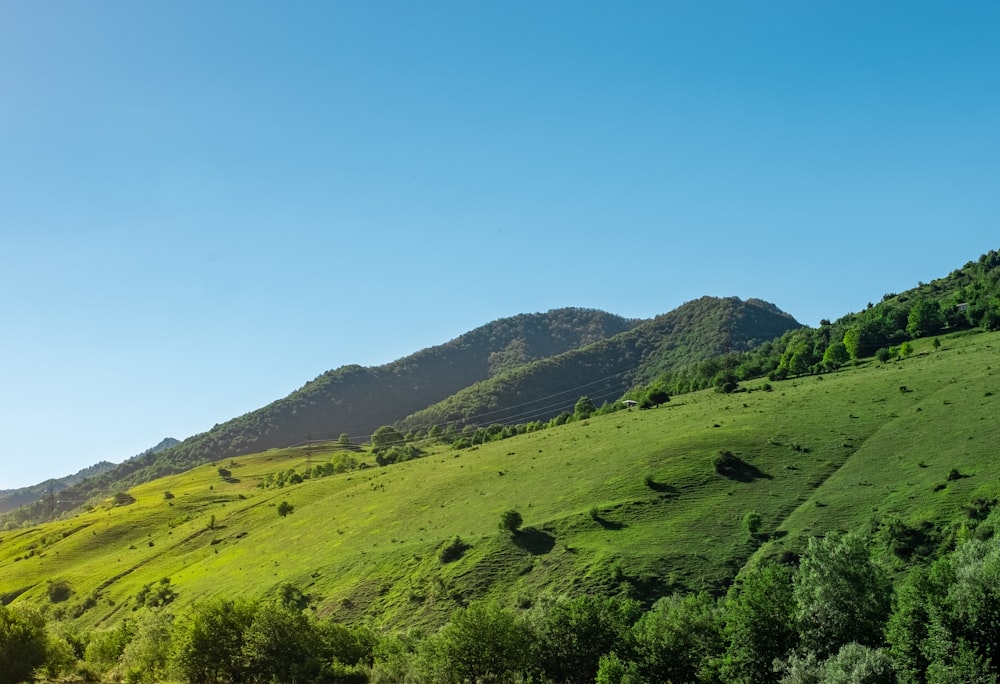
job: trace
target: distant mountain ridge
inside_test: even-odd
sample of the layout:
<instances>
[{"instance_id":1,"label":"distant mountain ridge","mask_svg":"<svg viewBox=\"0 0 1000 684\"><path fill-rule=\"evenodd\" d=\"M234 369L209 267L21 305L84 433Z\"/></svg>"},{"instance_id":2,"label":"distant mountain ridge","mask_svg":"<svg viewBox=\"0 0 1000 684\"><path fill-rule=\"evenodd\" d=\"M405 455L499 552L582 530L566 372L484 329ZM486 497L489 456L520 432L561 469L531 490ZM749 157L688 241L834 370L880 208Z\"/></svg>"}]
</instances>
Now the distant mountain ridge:
<instances>
[{"instance_id":1,"label":"distant mountain ridge","mask_svg":"<svg viewBox=\"0 0 1000 684\"><path fill-rule=\"evenodd\" d=\"M616 399L634 383L646 382L665 368L693 363L717 354L747 349L802 325L770 303L752 299L704 297L650 320L633 320L594 309L566 308L496 320L449 341L375 368L351 365L328 371L287 396L163 450L142 454L74 486L72 496L65 497L67 511L77 502L220 459L317 440L332 440L343 434L362 443L381 425L422 423L428 419L469 422L469 416L497 410L489 422L520 421L524 416L511 408L554 392L564 392L570 405L584 393L597 401ZM546 418L565 409L554 403L531 412L531 418ZM24 513L24 519L37 519L42 507Z\"/></svg>"},{"instance_id":2,"label":"distant mountain ridge","mask_svg":"<svg viewBox=\"0 0 1000 684\"><path fill-rule=\"evenodd\" d=\"M217 425L161 453L143 455L127 461L80 486L76 498L107 491L184 470L204 462L316 439L332 439L344 433L363 441L379 426L393 423L476 382L532 362L618 334L637 325L640 321L586 308L561 308L542 313L522 314L488 323L445 343L422 350L391 363L375 367L348 365L324 373L294 392L259 409Z\"/></svg>"},{"instance_id":3,"label":"distant mountain ridge","mask_svg":"<svg viewBox=\"0 0 1000 684\"><path fill-rule=\"evenodd\" d=\"M106 461L103 461L83 469L74 474L59 478L52 479L30 486L5 490L0 490L0 514L7 512L28 504L39 501L45 497L61 492L75 484L114 469L116 464Z\"/></svg>"},{"instance_id":4,"label":"distant mountain ridge","mask_svg":"<svg viewBox=\"0 0 1000 684\"><path fill-rule=\"evenodd\" d=\"M402 429L411 430L454 423L460 426L494 423L521 423L548 419L572 408L580 396L586 396L597 404L618 399L630 387L651 381L664 370L691 364L726 353L746 351L802 325L773 304L756 299L706 297L688 303L615 336L520 367L468 387L441 402L410 415L399 424Z\"/></svg>"},{"instance_id":5,"label":"distant mountain ridge","mask_svg":"<svg viewBox=\"0 0 1000 684\"><path fill-rule=\"evenodd\" d=\"M31 486L6 490L0 490L0 514L6 513L17 508L40 501L45 497L50 497L65 491L75 485L116 469L119 465L109 461L103 461L85 468L72 475L52 479ZM158 453L166 449L180 444L179 440L172 438L165 438L155 446L138 455L142 456Z\"/></svg>"}]
</instances>

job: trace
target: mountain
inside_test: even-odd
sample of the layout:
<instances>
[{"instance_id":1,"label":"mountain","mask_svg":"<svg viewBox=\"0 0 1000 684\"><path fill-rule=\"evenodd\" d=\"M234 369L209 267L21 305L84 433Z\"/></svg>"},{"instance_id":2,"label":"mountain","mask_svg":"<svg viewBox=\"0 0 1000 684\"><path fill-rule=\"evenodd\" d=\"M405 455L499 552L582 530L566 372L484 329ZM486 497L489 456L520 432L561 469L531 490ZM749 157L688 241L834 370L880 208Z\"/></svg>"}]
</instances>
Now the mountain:
<instances>
[{"instance_id":1,"label":"mountain","mask_svg":"<svg viewBox=\"0 0 1000 684\"><path fill-rule=\"evenodd\" d=\"M344 453L336 443L269 451L201 467L140 485L52 523L0 532L0 601L44 606L80 629L107 629L126 619L141 619L154 590L178 617L209 597L250 598L278 595L286 583L300 589L318 614L347 623L371 622L375 627L436 629L456 608L485 597L522 608L558 596L629 596L648 604L673 592L706 590L721 595L741 570L760 558L793 559L813 537L840 530L871 531L895 569L928 562L956 536L979 537L1000 528L1000 462L995 458L1000 372L995 361L1000 332L959 331L941 337L914 339L912 355L881 363L870 357L821 375L748 381L739 395L707 390L684 395L655 410L621 410L462 449L426 442L423 457L379 468L368 448ZM514 508L524 517L520 533L497 532L502 514ZM750 534L743 523L749 511L759 515L760 527ZM344 467L345 472L322 475L327 465ZM723 453L734 465L718 467ZM53 599L52 586L66 589Z\"/></svg>"},{"instance_id":2,"label":"mountain","mask_svg":"<svg viewBox=\"0 0 1000 684\"><path fill-rule=\"evenodd\" d=\"M323 374L287 397L193 437L164 453L133 460L95 480L94 485L105 490L114 484L133 484L214 460L348 434L354 442L365 442L379 426L393 424L440 402L461 403L458 413L478 412L482 405L472 398L483 387L509 388L491 396L489 410L503 409L503 420L514 418L513 406L545 395L547 387L559 392L583 385L597 399L617 398L630 384L661 367L703 359L721 352L746 349L800 325L790 316L759 300L722 299L705 297L645 323L592 309L564 308L541 314L524 314L491 322L444 344L432 347L380 367L347 366Z\"/></svg>"},{"instance_id":3,"label":"mountain","mask_svg":"<svg viewBox=\"0 0 1000 684\"><path fill-rule=\"evenodd\" d=\"M323 374L293 393L262 408L226 422L170 448L132 458L112 470L76 485L53 511L39 504L18 514L18 522L42 519L96 496L187 469L203 463L259 451L346 435L355 442L365 442L378 427L402 422L425 424L430 417L467 424L491 411L489 422L509 422L557 415L585 393L596 401L615 400L632 384L653 376L661 369L687 364L721 353L744 350L801 325L773 305L757 300L704 297L649 321L632 320L593 309L567 308L497 320L447 342L379 367L346 366ZM537 403L553 393L559 393L558 401ZM528 414L518 408L526 402L533 402Z\"/></svg>"},{"instance_id":4,"label":"mountain","mask_svg":"<svg viewBox=\"0 0 1000 684\"><path fill-rule=\"evenodd\" d=\"M520 423L549 419L572 409L580 396L588 396L595 404L618 399L629 387L650 382L665 370L681 368L724 354L748 351L791 330L803 327L795 319L772 304L755 299L703 297L610 338L511 370L461 390L443 401L408 416L400 425L406 431L433 426Z\"/></svg>"},{"instance_id":5,"label":"mountain","mask_svg":"<svg viewBox=\"0 0 1000 684\"><path fill-rule=\"evenodd\" d=\"M813 575L828 575L829 604L880 602L872 644L879 644L890 609L888 667L897 667L897 643L938 649L949 659L973 636L971 657L993 668L995 606L989 594L1000 530L1000 461L995 457L1000 395L1000 255L992 253L948 275L816 328L791 327L780 338L757 345L733 320L769 320L781 312L763 303L705 299L579 349L495 373L471 398L498 396L494 386L512 375L545 376L551 364L576 373L596 347L637 357L627 374L634 382L687 383L674 399L654 410L634 410L618 404L588 416L501 432L475 445L413 437L414 457L390 464L367 445L326 442L242 455L118 491L50 523L0 527L0 604L34 607L51 622L51 632L92 644L130 643L126 653L163 653L193 632L173 632L168 625L194 625L201 615L229 615L249 600L259 616L290 610L287 625L319 624L346 647L378 641L371 681L402 681L423 656L463 635L475 653L497 633L480 627L526 619L546 651L560 653L564 633L590 634L597 624L581 609L580 631L551 631L549 617L575 599L634 599L645 614L629 611L630 634L657 651L676 627L717 642L699 658L716 661L725 648L720 627L756 603L749 617L765 615L760 641L772 642L773 615L801 615L815 592L790 592ZM238 626L227 653L239 658L261 633ZM103 669L116 675L133 664L117 646ZM270 630L282 652L303 632ZM700 349L712 340L726 354L701 361ZM219 662L218 638L205 641L206 662ZM975 663L955 680L974 681L987 671ZM762 570L776 573L766 585L754 582ZM988 609L970 622L966 606ZM760 604L762 590L785 596ZM680 658L690 642L670 642ZM759 681L773 676L768 655ZM863 546L845 555L845 538ZM695 675L649 679L691 681Z\"/></svg>"},{"instance_id":6,"label":"mountain","mask_svg":"<svg viewBox=\"0 0 1000 684\"><path fill-rule=\"evenodd\" d=\"M119 465L108 461L103 461L83 469L72 475L54 479L28 487L0 491L0 515L35 502L43 509L65 508L67 506L73 507L84 500L74 497L61 496L56 500L55 495L60 494L80 483L115 470ZM181 443L176 439L169 437L132 458L137 458L159 453Z\"/></svg>"},{"instance_id":7,"label":"mountain","mask_svg":"<svg viewBox=\"0 0 1000 684\"><path fill-rule=\"evenodd\" d=\"M83 469L72 475L54 479L28 487L4 490L0 490L0 515L34 502L40 502L62 492L71 486L90 478L112 470L116 467L116 464L107 461L103 461Z\"/></svg>"},{"instance_id":8,"label":"mountain","mask_svg":"<svg viewBox=\"0 0 1000 684\"><path fill-rule=\"evenodd\" d=\"M380 426L393 423L472 384L517 367L616 335L637 325L638 321L593 309L563 308L541 313L523 314L490 322L441 345L428 348L379 367L346 366L324 373L289 395L262 408L233 419L164 450L150 451L128 460L109 471L78 485L58 510L70 510L69 500L84 501L92 496L184 470L208 461L347 434L356 441L365 441ZM49 511L40 505L22 513L18 521L45 519Z\"/></svg>"},{"instance_id":9,"label":"mountain","mask_svg":"<svg viewBox=\"0 0 1000 684\"><path fill-rule=\"evenodd\" d=\"M167 437L162 440L156 445L138 455L139 456L133 458L141 457L146 455L159 453L169 448L179 445L181 441L171 437Z\"/></svg>"}]
</instances>

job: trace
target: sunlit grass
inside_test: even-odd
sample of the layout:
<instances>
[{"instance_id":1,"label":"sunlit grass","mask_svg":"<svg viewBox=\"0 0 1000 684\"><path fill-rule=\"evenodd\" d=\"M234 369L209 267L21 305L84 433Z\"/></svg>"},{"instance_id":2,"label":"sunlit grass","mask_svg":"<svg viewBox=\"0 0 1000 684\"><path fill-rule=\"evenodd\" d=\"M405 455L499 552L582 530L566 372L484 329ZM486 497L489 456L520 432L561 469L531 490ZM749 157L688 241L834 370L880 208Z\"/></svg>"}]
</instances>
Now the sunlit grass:
<instances>
[{"instance_id":1,"label":"sunlit grass","mask_svg":"<svg viewBox=\"0 0 1000 684\"><path fill-rule=\"evenodd\" d=\"M132 489L135 504L115 507L108 503L71 518L0 534L0 594L36 602L84 627L112 623L134 611L134 595L145 585L168 577L177 592L176 610L208 596L261 596L289 581L312 596L320 613L390 625L437 623L462 602L491 593L514 605L528 605L545 593L606 592L648 598L673 590L722 589L752 556L802 548L805 536L868 525L873 518L892 513L910 522L950 520L973 495L998 496L998 376L1000 335L984 334L947 339L937 352L928 341L916 341L914 356L881 366L871 362L830 374L769 383L748 382L747 391L726 395L708 392L679 396L658 409L625 411L459 451L438 445L420 459L383 468L371 467L279 489L257 487L268 474L328 461L337 445L271 451L206 465ZM721 450L731 451L747 468L731 478L715 473L713 462ZM513 507L524 516L523 532L515 536L497 529L501 512ZM49 579L64 579L74 591L69 601L50 605L46 590ZM437 551L457 535L469 546L458 560L442 564ZM740 522L750 509L762 514L762 533L751 539ZM279 517L278 505L286 500L295 510ZM228 481L218 474L220 466L232 473ZM358 453L358 459L374 464L370 454ZM952 468L964 477L947 480ZM81 610L92 595L94 606Z\"/></svg>"}]
</instances>

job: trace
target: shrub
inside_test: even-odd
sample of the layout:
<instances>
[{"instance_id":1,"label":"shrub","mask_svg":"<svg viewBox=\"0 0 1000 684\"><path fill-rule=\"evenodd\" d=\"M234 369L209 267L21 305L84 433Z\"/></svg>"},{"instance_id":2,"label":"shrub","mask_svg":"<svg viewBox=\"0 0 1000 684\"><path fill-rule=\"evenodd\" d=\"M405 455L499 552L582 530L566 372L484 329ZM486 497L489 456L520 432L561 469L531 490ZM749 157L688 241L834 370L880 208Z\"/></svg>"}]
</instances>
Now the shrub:
<instances>
[{"instance_id":1,"label":"shrub","mask_svg":"<svg viewBox=\"0 0 1000 684\"><path fill-rule=\"evenodd\" d=\"M52 603L59 603L68 600L72 594L72 590L68 582L64 580L48 580L47 592L49 599Z\"/></svg>"},{"instance_id":2,"label":"shrub","mask_svg":"<svg viewBox=\"0 0 1000 684\"><path fill-rule=\"evenodd\" d=\"M0 606L0 684L14 684L18 682L30 680L33 671L45 663L47 641L44 620L40 614L32 610L12 608Z\"/></svg>"},{"instance_id":3,"label":"shrub","mask_svg":"<svg viewBox=\"0 0 1000 684\"><path fill-rule=\"evenodd\" d=\"M167 577L154 584L145 584L136 595L135 599L138 606L155 607L160 607L171 603L176 597L176 593L171 584L171 578Z\"/></svg>"},{"instance_id":4,"label":"shrub","mask_svg":"<svg viewBox=\"0 0 1000 684\"><path fill-rule=\"evenodd\" d=\"M136 502L136 500L133 496L126 492L118 492L113 495L113 501L115 506L123 506L132 504Z\"/></svg>"},{"instance_id":5,"label":"shrub","mask_svg":"<svg viewBox=\"0 0 1000 684\"><path fill-rule=\"evenodd\" d=\"M743 525L749 536L753 537L758 533L762 525L763 519L760 513L752 509L743 516Z\"/></svg>"},{"instance_id":6,"label":"shrub","mask_svg":"<svg viewBox=\"0 0 1000 684\"><path fill-rule=\"evenodd\" d=\"M720 393L732 393L739 389L738 381L734 373L730 372L722 372L716 377L714 382L716 391Z\"/></svg>"},{"instance_id":7,"label":"shrub","mask_svg":"<svg viewBox=\"0 0 1000 684\"><path fill-rule=\"evenodd\" d=\"M453 539L440 550L438 556L441 563L447 563L455 561L461 558L469 547L457 534Z\"/></svg>"},{"instance_id":8,"label":"shrub","mask_svg":"<svg viewBox=\"0 0 1000 684\"><path fill-rule=\"evenodd\" d=\"M115 629L95 632L91 634L85 650L85 660L100 673L104 673L117 664L126 647L134 637L135 630L131 622L124 619Z\"/></svg>"},{"instance_id":9,"label":"shrub","mask_svg":"<svg viewBox=\"0 0 1000 684\"><path fill-rule=\"evenodd\" d=\"M426 681L443 682L501 682L524 681L532 666L534 636L528 624L516 614L491 603L473 603L468 608L454 612L450 622L424 642L422 649L422 664Z\"/></svg>"},{"instance_id":10,"label":"shrub","mask_svg":"<svg viewBox=\"0 0 1000 684\"><path fill-rule=\"evenodd\" d=\"M509 509L501 514L499 526L500 530L506 530L512 533L517 533L523 522L522 515L515 509Z\"/></svg>"}]
</instances>

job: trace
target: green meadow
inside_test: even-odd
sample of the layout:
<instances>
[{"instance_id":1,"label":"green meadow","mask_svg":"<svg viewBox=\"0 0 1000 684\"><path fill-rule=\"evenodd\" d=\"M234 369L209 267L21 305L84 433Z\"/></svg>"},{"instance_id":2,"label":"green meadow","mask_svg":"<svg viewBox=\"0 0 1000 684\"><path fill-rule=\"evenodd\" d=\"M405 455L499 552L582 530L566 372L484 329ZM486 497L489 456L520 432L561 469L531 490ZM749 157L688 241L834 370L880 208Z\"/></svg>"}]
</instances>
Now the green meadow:
<instances>
[{"instance_id":1,"label":"green meadow","mask_svg":"<svg viewBox=\"0 0 1000 684\"><path fill-rule=\"evenodd\" d=\"M31 602L78 628L109 627L132 615L142 590L168 579L176 612L207 597L262 597L289 583L309 595L317 614L387 628L439 626L458 605L493 596L509 607L528 607L547 595L606 594L651 600L674 591L708 590L720 594L747 564L803 549L807 538L834 530L865 529L893 515L912 527L931 522L944 531L973 499L1000 497L1000 375L1000 333L975 333L915 342L912 356L880 364L872 360L831 373L775 381L755 380L730 395L709 391L680 395L655 410L626 410L460 450L424 443L424 457L380 468L367 450L351 454L368 467L277 488L259 486L270 476L293 468L299 473L335 458L337 444L274 450L207 465L134 488L92 508L42 525L0 533L0 594L6 602ZM521 513L524 527L515 535L497 528L502 513L513 508ZM720 475L713 466L720 452L731 452L740 465ZM745 528L744 516L759 512L762 526L754 535ZM459 537L455 560L442 561L441 551ZM278 510L286 501L293 509L283 517Z\"/></svg>"}]
</instances>

